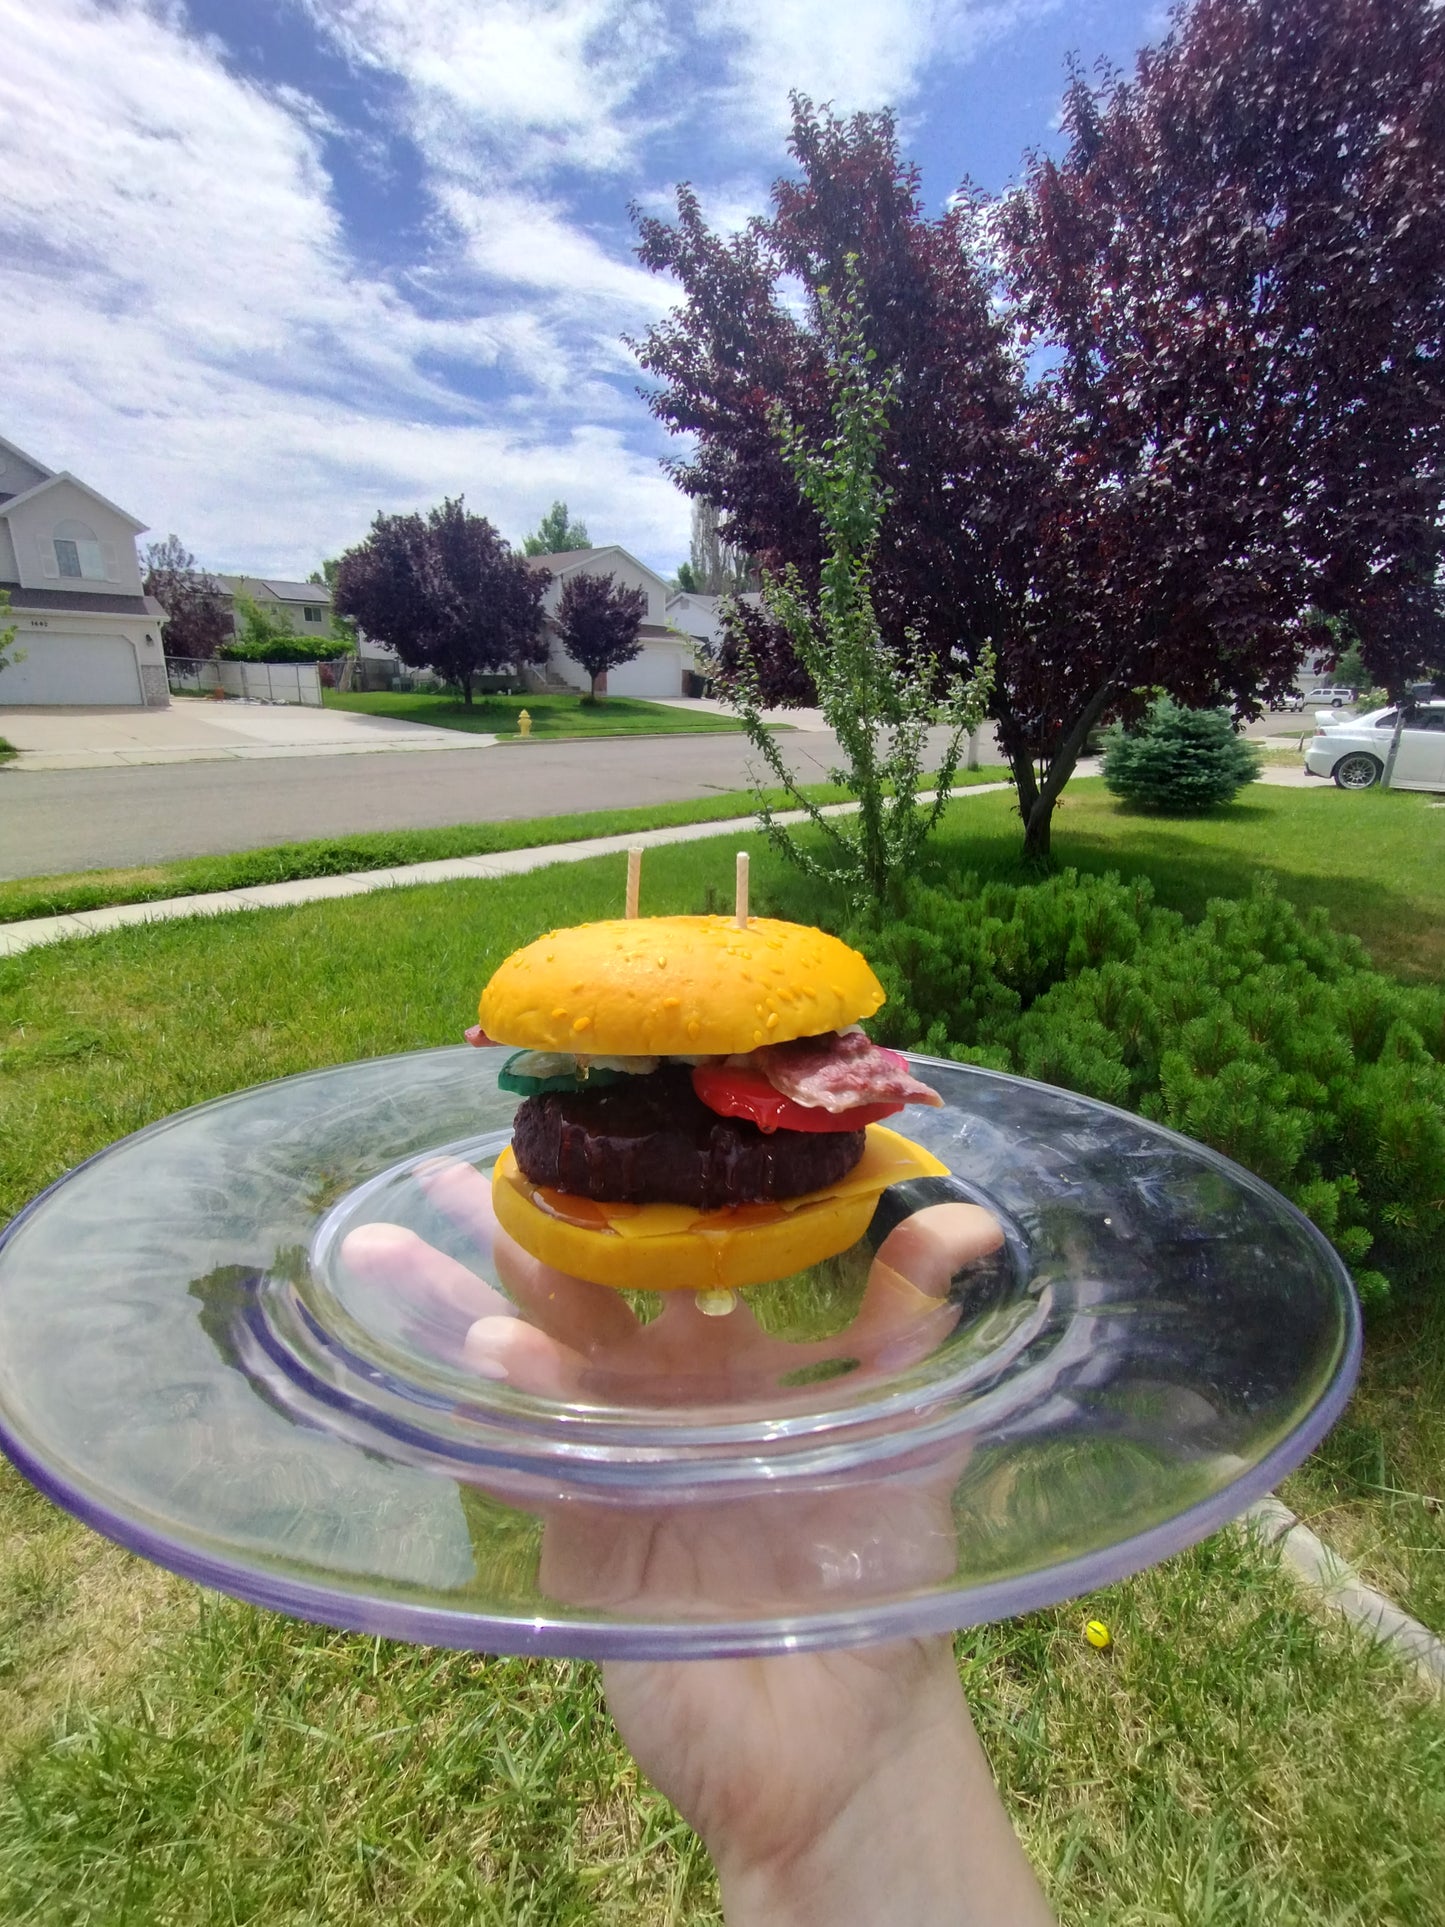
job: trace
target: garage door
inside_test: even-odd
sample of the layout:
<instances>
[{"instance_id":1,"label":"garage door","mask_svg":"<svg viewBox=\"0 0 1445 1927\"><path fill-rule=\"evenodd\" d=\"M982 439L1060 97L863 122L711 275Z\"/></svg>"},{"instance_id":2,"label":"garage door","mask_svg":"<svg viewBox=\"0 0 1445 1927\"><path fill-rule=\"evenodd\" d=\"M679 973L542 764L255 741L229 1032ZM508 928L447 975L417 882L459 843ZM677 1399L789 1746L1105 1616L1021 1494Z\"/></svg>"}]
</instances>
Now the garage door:
<instances>
[{"instance_id":1,"label":"garage door","mask_svg":"<svg viewBox=\"0 0 1445 1927\"><path fill-rule=\"evenodd\" d=\"M141 705L142 694L134 647L121 636L70 635L49 630L31 630L21 625L16 644L26 659L0 670L0 706L41 705Z\"/></svg>"},{"instance_id":2,"label":"garage door","mask_svg":"<svg viewBox=\"0 0 1445 1927\"><path fill-rule=\"evenodd\" d=\"M644 644L640 657L608 672L607 689L609 694L640 697L679 696L682 692L683 652L670 646Z\"/></svg>"}]
</instances>

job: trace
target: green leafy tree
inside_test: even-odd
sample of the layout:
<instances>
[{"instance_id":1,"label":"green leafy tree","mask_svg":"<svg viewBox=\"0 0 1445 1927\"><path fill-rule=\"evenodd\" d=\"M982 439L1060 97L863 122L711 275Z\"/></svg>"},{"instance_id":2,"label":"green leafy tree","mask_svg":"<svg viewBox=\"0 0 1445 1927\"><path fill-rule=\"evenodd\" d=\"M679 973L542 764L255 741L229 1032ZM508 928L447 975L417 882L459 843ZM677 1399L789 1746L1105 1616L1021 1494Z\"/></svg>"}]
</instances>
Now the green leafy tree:
<instances>
[{"instance_id":1,"label":"green leafy tree","mask_svg":"<svg viewBox=\"0 0 1445 1927\"><path fill-rule=\"evenodd\" d=\"M530 557L585 549L590 546L588 531L583 523L570 521L567 503L557 499L542 518L537 530L525 537L522 545L524 554Z\"/></svg>"},{"instance_id":2,"label":"green leafy tree","mask_svg":"<svg viewBox=\"0 0 1445 1927\"><path fill-rule=\"evenodd\" d=\"M1230 801L1242 786L1259 779L1260 765L1257 750L1237 733L1228 712L1220 709L1190 709L1162 695L1136 724L1108 732L1103 772L1107 787L1128 804L1169 814L1194 814Z\"/></svg>"},{"instance_id":3,"label":"green leafy tree","mask_svg":"<svg viewBox=\"0 0 1445 1927\"><path fill-rule=\"evenodd\" d=\"M11 607L9 592L0 588L0 670L25 660L25 652L13 648L18 631L15 623L6 623L5 618Z\"/></svg>"},{"instance_id":4,"label":"green leafy tree","mask_svg":"<svg viewBox=\"0 0 1445 1927\"><path fill-rule=\"evenodd\" d=\"M690 592L712 595L739 594L759 588L759 574L755 561L725 537L721 531L719 510L712 502L699 498L692 504L692 526L689 563L683 565L688 571L690 585L682 585L679 570L679 586L690 586Z\"/></svg>"},{"instance_id":5,"label":"green leafy tree","mask_svg":"<svg viewBox=\"0 0 1445 1927\"><path fill-rule=\"evenodd\" d=\"M263 651L295 640L295 630L274 611L241 592L237 592L232 600L236 622L236 643L254 660L265 659Z\"/></svg>"},{"instance_id":6,"label":"green leafy tree","mask_svg":"<svg viewBox=\"0 0 1445 1927\"><path fill-rule=\"evenodd\" d=\"M352 654L359 650L359 636L357 624L352 620L338 613L333 605L330 614L329 632L331 640L343 642ZM307 578L309 582L327 588L334 596L340 564L340 558L324 558L318 570L313 570Z\"/></svg>"},{"instance_id":7,"label":"green leafy tree","mask_svg":"<svg viewBox=\"0 0 1445 1927\"><path fill-rule=\"evenodd\" d=\"M986 655L971 678L941 667L910 628L899 651L886 647L873 601L870 572L890 494L876 473L896 378L878 379L865 337L856 267L850 256L841 301L824 289L819 307L831 398L832 433L817 444L780 408L771 417L783 459L821 525L823 552L816 603L810 600L796 566L762 574L766 613L783 629L816 690L819 705L848 762L831 775L859 801L856 815L830 818L804 796L764 721L760 678L734 602L728 613L738 652L731 690L746 731L777 783L823 837L825 854L819 857L784 830L759 791L761 823L777 847L803 871L841 883L855 900L883 904L911 870L944 811L967 731L977 727L985 711L993 665ZM938 723L948 730L931 807L917 802L928 733Z\"/></svg>"}]
</instances>

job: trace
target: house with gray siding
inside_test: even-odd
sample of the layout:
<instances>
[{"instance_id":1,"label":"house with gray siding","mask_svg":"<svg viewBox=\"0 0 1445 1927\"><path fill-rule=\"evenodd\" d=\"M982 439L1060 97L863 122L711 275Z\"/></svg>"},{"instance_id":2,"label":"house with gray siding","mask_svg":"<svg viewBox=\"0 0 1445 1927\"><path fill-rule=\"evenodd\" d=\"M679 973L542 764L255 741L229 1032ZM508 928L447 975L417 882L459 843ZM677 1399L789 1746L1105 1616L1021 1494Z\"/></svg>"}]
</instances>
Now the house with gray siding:
<instances>
[{"instance_id":1,"label":"house with gray siding","mask_svg":"<svg viewBox=\"0 0 1445 1927\"><path fill-rule=\"evenodd\" d=\"M217 584L228 607L234 613L234 598L239 594L251 599L270 616L280 621L296 634L321 639L329 635L332 611L332 591L323 584L244 575L214 574L208 571L211 580Z\"/></svg>"},{"instance_id":2,"label":"house with gray siding","mask_svg":"<svg viewBox=\"0 0 1445 1927\"><path fill-rule=\"evenodd\" d=\"M670 588L666 580L617 544L554 553L525 558L528 568L551 576L542 607L550 654L541 671L524 670L524 680L531 686L585 692L591 687L588 675L563 649L556 616L566 578L578 572L611 578L615 586L642 589L647 597L646 612L637 636L641 647L639 657L606 673L598 688L608 694L641 697L676 697L686 693L684 678L696 670L696 650L693 641L670 624L666 610Z\"/></svg>"},{"instance_id":3,"label":"house with gray siding","mask_svg":"<svg viewBox=\"0 0 1445 1927\"><path fill-rule=\"evenodd\" d=\"M0 589L8 593L10 608L0 624L17 628L15 656L0 672L0 711L9 706L167 706L169 697L162 644L163 610L143 592L135 539L146 526L68 470L56 471L0 436Z\"/></svg>"}]
</instances>

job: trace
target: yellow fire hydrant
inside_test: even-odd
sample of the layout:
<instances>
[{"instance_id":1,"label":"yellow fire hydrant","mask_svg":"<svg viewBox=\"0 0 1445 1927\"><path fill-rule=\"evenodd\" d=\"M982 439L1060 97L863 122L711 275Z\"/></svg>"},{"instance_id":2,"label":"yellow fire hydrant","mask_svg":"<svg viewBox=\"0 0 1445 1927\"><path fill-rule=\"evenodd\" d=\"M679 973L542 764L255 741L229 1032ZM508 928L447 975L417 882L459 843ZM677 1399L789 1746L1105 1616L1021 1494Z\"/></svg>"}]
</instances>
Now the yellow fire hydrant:
<instances>
[{"instance_id":1,"label":"yellow fire hydrant","mask_svg":"<svg viewBox=\"0 0 1445 1927\"><path fill-rule=\"evenodd\" d=\"M519 734L525 738L530 737L532 726L532 719L529 711L524 708L519 714L518 719Z\"/></svg>"}]
</instances>

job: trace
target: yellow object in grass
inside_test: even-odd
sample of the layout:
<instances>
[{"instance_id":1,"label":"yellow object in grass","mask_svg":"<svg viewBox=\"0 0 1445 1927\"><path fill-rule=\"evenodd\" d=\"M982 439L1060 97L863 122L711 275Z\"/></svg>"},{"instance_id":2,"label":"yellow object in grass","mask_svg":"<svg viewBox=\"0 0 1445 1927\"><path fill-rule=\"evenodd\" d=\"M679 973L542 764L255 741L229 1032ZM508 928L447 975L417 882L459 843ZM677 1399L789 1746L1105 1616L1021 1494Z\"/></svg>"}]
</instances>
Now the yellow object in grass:
<instances>
[{"instance_id":1,"label":"yellow object in grass","mask_svg":"<svg viewBox=\"0 0 1445 1927\"><path fill-rule=\"evenodd\" d=\"M1100 1651L1108 1650L1113 1644L1111 1632L1106 1623L1098 1619L1090 1619L1084 1626L1084 1638L1089 1645Z\"/></svg>"}]
</instances>

